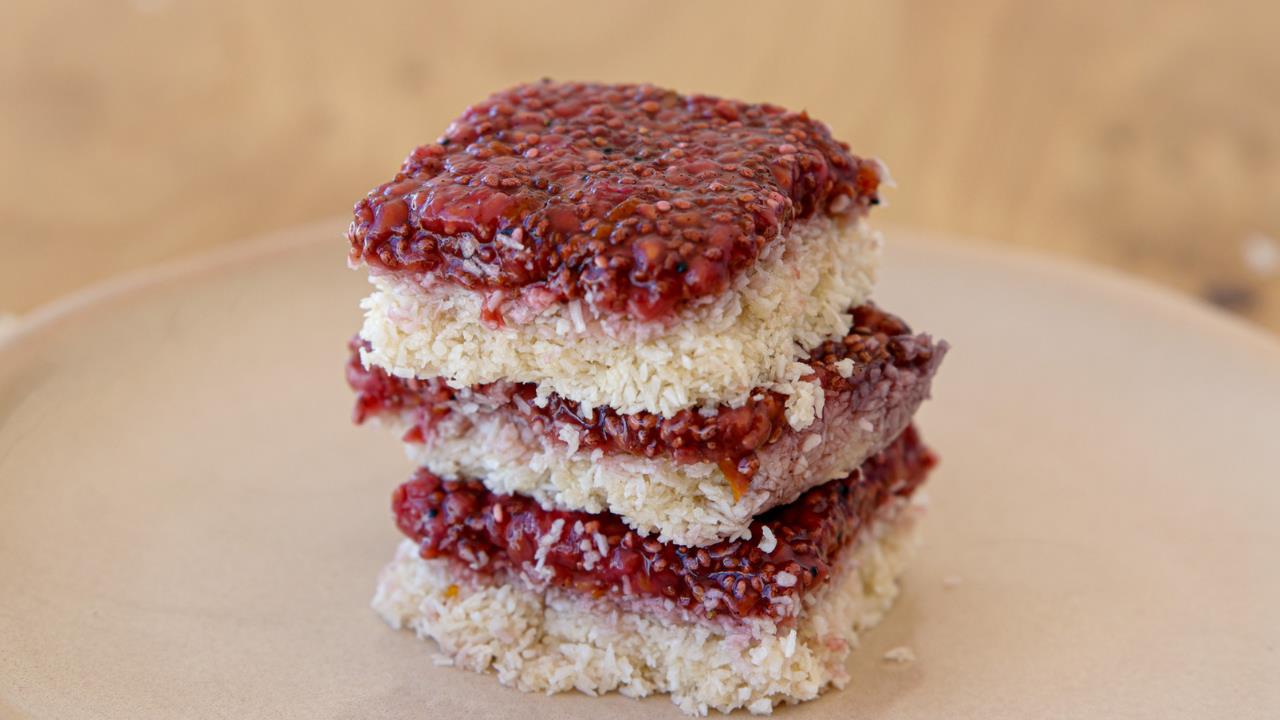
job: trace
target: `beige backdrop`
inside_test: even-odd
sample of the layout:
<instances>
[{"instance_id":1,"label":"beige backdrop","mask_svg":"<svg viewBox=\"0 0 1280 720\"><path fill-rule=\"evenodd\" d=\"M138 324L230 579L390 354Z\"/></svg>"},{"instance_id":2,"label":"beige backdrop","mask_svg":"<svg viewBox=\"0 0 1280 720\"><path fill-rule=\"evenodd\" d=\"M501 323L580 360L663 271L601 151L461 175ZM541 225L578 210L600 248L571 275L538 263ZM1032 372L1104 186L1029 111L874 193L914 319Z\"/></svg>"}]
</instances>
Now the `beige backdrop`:
<instances>
[{"instance_id":1,"label":"beige backdrop","mask_svg":"<svg viewBox=\"0 0 1280 720\"><path fill-rule=\"evenodd\" d=\"M0 7L0 311L21 311L98 279L146 264L321 217L342 215L366 189L388 176L412 145L434 138L460 108L498 86L539 77L642 81L808 108L861 151L886 159L900 184L882 219L1077 256L1145 275L1280 327L1280 211L1280 4L1272 2L1019 2L996 0L861 3L743 2L332 2L132 0L6 0Z\"/></svg>"}]
</instances>

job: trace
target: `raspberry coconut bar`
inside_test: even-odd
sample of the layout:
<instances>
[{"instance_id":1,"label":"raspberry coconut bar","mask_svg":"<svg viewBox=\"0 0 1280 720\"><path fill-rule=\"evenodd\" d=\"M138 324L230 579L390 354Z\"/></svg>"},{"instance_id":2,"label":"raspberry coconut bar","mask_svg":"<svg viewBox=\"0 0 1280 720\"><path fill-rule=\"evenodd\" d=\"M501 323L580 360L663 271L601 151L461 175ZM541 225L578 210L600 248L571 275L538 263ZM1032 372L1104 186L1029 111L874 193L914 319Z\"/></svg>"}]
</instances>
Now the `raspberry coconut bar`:
<instances>
[{"instance_id":1,"label":"raspberry coconut bar","mask_svg":"<svg viewBox=\"0 0 1280 720\"><path fill-rule=\"evenodd\" d=\"M401 435L417 471L392 494L396 524L406 537L378 584L373 607L393 626L433 639L456 667L496 672L501 681L525 690L667 694L688 713L745 708L761 714L847 682L844 662L859 633L877 622L897 594L897 580L914 544L918 488L935 462L911 423L948 348L869 301L881 241L864 220L888 174L876 160L859 158L805 113L643 86L543 82L511 88L467 109L437 142L413 150L395 177L358 202L348 235L351 265L368 269L374 291L363 303L365 322L349 348L347 379L356 393L355 419L389 425Z\"/></svg>"},{"instance_id":2,"label":"raspberry coconut bar","mask_svg":"<svg viewBox=\"0 0 1280 720\"><path fill-rule=\"evenodd\" d=\"M912 546L917 510L909 501L934 459L911 429L847 477L811 489L793 503L760 516L752 523L752 539L721 542L704 548L685 548L642 538L614 516L544 509L527 498L494 494L475 481L445 481L425 470L397 489L392 500L398 526L408 538L381 577L373 605L389 623L437 641L458 666L478 671L495 670L503 681L526 691L620 692L634 696L666 692L680 708L692 714L746 707L754 712L770 712L775 704L811 699L828 685L841 686L849 679L843 665L860 632L877 622L897 593L896 579Z\"/></svg>"},{"instance_id":3,"label":"raspberry coconut bar","mask_svg":"<svg viewBox=\"0 0 1280 720\"><path fill-rule=\"evenodd\" d=\"M815 418L814 386L800 380L811 371L798 359L803 349L850 331L848 309L868 299L881 242L862 220L886 174L878 162L854 157L821 123L778 107L679 94L650 86L562 84L544 82L506 90L466 110L436 143L413 150L395 177L358 202L349 234L351 262L367 266L376 291L364 302L367 360L403 377L443 377L456 387L503 381L534 383L543 396L554 393L588 407L671 415L683 409L743 401L756 387L771 386L788 396L789 421L801 427Z\"/></svg>"},{"instance_id":4,"label":"raspberry coconut bar","mask_svg":"<svg viewBox=\"0 0 1280 720\"><path fill-rule=\"evenodd\" d=\"M852 309L853 327L848 335L808 350L808 364L823 393L823 415L801 432L785 421L785 396L761 387L736 408L724 404L703 412L684 410L669 418L646 412L621 414L609 407L583 411L581 405L554 394L540 403L534 384L505 382L455 389L442 379L402 379L360 360L367 343L353 341L347 379L357 394L355 419L358 423L372 417L400 430L414 462L446 477L477 477L495 492L523 494L570 509L614 513L633 528L682 545L702 545L746 535L755 515L793 500L810 487L846 476L901 433L929 391L930 381L947 348L924 335L913 335L902 320L868 303Z\"/></svg>"}]
</instances>

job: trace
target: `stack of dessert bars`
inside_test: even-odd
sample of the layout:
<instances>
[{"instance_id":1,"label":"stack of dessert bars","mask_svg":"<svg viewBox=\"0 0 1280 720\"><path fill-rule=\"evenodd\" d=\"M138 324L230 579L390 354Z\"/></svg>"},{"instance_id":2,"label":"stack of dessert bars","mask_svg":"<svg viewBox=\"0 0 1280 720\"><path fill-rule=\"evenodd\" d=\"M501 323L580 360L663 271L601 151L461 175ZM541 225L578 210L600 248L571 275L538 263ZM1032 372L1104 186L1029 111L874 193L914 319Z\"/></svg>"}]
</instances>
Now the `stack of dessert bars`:
<instances>
[{"instance_id":1,"label":"stack of dessert bars","mask_svg":"<svg viewBox=\"0 0 1280 720\"><path fill-rule=\"evenodd\" d=\"M502 683L527 691L669 693L681 710L696 714L744 707L760 714L847 683L845 660L859 633L877 622L895 597L922 507L914 494L935 461L910 423L947 348L869 301L882 241L864 219L888 178L880 162L858 157L806 113L644 86L542 82L505 90L465 110L437 142L414 149L393 179L358 201L349 233L351 264L367 268L374 290L363 303L365 323L351 344L347 378L357 395L356 421L375 418L401 435L417 470L392 493L394 519L405 538L378 583L373 607L392 625L434 640L448 664L496 674Z\"/></svg>"}]
</instances>

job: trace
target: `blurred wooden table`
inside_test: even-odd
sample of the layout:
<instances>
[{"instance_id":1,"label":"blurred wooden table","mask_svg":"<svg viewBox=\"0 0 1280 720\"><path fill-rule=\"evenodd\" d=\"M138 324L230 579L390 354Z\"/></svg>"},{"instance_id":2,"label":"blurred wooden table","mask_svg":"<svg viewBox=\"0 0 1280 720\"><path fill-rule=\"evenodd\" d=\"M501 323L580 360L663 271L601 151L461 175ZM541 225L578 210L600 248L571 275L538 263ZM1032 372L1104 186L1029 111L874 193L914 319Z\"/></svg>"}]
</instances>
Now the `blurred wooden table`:
<instances>
[{"instance_id":1,"label":"blurred wooden table","mask_svg":"<svg viewBox=\"0 0 1280 720\"><path fill-rule=\"evenodd\" d=\"M1083 258L1136 273L1196 294L1280 330L1280 222L1280 3L1004 1L847 3L760 2L328 2L132 0L8 0L0 10L0 311L18 312L112 274L320 217L343 215L363 192L389 175L411 146L434 138L461 108L495 88L538 77L644 81L809 109L861 152L885 158L899 183L880 219Z\"/></svg>"}]
</instances>

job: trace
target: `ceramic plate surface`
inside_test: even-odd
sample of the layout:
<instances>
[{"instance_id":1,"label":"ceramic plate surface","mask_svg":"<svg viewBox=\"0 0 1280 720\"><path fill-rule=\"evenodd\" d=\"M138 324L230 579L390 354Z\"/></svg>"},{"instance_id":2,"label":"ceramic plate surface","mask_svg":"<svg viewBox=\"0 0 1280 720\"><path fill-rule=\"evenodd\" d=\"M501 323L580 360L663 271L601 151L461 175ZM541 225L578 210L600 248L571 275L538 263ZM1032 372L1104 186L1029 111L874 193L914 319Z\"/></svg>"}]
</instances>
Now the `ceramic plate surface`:
<instances>
[{"instance_id":1,"label":"ceramic plate surface","mask_svg":"<svg viewBox=\"0 0 1280 720\"><path fill-rule=\"evenodd\" d=\"M0 717L64 720L79 718L678 718L668 700L523 695L486 677L433 665L434 646L388 629L368 607L376 575L398 542L388 509L389 492L411 472L394 438L382 430L352 427L342 365L367 283L346 268L340 223L298 229L253 247L120 282L43 311L0 348ZM1112 274L890 231L879 302L953 345L918 424L943 459L931 482L925 545L905 577L905 595L851 659L851 687L781 713L789 717L869 718L1280 717L1280 344L1215 312ZM882 654L903 644L915 650L914 664L887 665Z\"/></svg>"}]
</instances>

